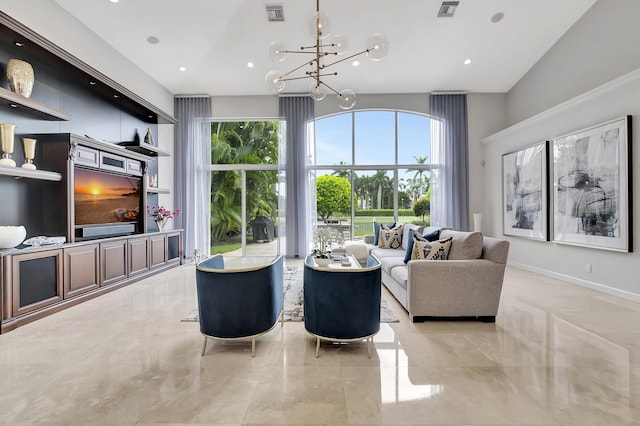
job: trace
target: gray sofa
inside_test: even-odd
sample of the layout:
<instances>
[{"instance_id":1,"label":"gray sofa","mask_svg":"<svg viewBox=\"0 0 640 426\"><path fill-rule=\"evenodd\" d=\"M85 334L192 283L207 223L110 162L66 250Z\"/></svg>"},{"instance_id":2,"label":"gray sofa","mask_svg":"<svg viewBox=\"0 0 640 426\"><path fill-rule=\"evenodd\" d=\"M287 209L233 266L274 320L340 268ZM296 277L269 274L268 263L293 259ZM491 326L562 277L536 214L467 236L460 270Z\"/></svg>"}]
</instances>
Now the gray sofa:
<instances>
[{"instance_id":1,"label":"gray sofa","mask_svg":"<svg viewBox=\"0 0 640 426\"><path fill-rule=\"evenodd\" d=\"M405 265L404 260L410 228L424 235L438 228L430 227L424 228L406 223L403 228L402 247L397 249L378 248L366 240L367 252L379 259L382 266L382 282L408 312L411 321L441 317L471 317L488 322L494 322L497 315L509 247L509 241L484 236L479 232L462 232L445 229L441 230L440 239L453 237L448 261L411 260ZM356 249L350 248L356 257L364 255L363 245Z\"/></svg>"}]
</instances>

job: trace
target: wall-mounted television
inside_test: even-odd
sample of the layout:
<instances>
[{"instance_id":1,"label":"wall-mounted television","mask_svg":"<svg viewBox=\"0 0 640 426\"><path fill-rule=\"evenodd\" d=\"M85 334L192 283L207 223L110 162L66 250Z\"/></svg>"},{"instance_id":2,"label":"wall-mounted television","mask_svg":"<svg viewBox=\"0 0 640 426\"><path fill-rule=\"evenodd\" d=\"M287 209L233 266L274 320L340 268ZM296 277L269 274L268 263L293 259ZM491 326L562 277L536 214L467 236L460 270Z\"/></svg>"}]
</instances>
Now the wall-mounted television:
<instances>
[{"instance_id":1,"label":"wall-mounted television","mask_svg":"<svg viewBox=\"0 0 640 426\"><path fill-rule=\"evenodd\" d=\"M74 170L74 210L76 237L81 238L96 238L108 235L128 234L136 231L139 220L141 197L141 177L128 176L77 167Z\"/></svg>"}]
</instances>

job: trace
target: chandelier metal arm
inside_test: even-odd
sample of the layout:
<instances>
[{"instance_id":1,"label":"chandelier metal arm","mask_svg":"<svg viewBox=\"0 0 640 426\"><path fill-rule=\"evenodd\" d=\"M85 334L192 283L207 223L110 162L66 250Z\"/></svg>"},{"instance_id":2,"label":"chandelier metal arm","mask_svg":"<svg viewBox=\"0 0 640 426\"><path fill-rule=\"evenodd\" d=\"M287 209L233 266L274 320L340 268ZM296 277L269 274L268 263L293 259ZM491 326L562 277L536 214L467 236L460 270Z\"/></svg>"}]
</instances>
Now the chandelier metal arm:
<instances>
[{"instance_id":1,"label":"chandelier metal arm","mask_svg":"<svg viewBox=\"0 0 640 426\"><path fill-rule=\"evenodd\" d=\"M339 96L342 96L339 92L332 87L327 84L323 81L319 81L319 84L323 85L333 92ZM336 74L337 76L337 73Z\"/></svg>"},{"instance_id":2,"label":"chandelier metal arm","mask_svg":"<svg viewBox=\"0 0 640 426\"><path fill-rule=\"evenodd\" d=\"M367 53L369 53L371 49L366 49L364 50L359 52L351 55L347 57L341 59L325 65L321 66L323 69L339 63L353 58L360 55Z\"/></svg>"},{"instance_id":3,"label":"chandelier metal arm","mask_svg":"<svg viewBox=\"0 0 640 426\"><path fill-rule=\"evenodd\" d=\"M313 66L313 62L317 62L318 58L315 58L309 61L308 61L284 74L283 77L287 77L286 76L291 74L308 65ZM284 78L283 81L286 81Z\"/></svg>"}]
</instances>

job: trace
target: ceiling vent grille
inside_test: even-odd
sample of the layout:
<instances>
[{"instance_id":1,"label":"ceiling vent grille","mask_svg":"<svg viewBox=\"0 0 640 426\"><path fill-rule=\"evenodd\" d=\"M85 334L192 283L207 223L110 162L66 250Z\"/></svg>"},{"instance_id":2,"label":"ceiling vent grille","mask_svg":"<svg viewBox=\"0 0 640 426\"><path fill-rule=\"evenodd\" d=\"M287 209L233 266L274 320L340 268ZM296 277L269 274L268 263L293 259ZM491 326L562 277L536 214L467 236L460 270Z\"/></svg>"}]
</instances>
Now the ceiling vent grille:
<instances>
[{"instance_id":1,"label":"ceiling vent grille","mask_svg":"<svg viewBox=\"0 0 640 426\"><path fill-rule=\"evenodd\" d=\"M458 7L459 3L459 1L446 1L444 2L443 2L438 12L437 18L441 18L448 17L453 17Z\"/></svg>"},{"instance_id":2,"label":"ceiling vent grille","mask_svg":"<svg viewBox=\"0 0 640 426\"><path fill-rule=\"evenodd\" d=\"M282 4L266 4L266 10L269 23L270 22L284 22L284 15L283 8Z\"/></svg>"}]
</instances>

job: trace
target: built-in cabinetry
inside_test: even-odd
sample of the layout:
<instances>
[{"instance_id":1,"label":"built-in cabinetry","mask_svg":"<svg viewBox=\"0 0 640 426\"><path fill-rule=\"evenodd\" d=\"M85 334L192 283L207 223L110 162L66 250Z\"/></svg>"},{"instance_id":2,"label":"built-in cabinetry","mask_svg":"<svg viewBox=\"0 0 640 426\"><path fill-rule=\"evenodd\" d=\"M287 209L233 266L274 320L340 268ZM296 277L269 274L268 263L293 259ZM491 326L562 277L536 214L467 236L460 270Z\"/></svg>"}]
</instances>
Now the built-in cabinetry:
<instances>
[{"instance_id":1,"label":"built-in cabinetry","mask_svg":"<svg viewBox=\"0 0 640 426\"><path fill-rule=\"evenodd\" d=\"M40 235L64 236L67 242L61 245L34 247L21 245L14 249L0 250L0 331L4 332L182 263L182 230L154 233L144 212L147 204L158 204L158 194L168 194L169 190L149 186L149 174L157 176L157 157L171 155L166 150L140 141L140 134L150 131L157 133L159 124L176 124L173 117L0 11L0 70L13 57L32 63L36 77L33 94L28 98L10 91L6 80L0 80L0 115L2 122L16 125L14 160L21 165L23 158L21 137L37 138L35 170L0 166L0 199L7 201L0 216L0 225L25 225L28 238ZM136 178L139 183L139 213L133 224L109 235L98 234L95 227L79 233L74 214L74 171L77 167Z\"/></svg>"},{"instance_id":2,"label":"built-in cabinetry","mask_svg":"<svg viewBox=\"0 0 640 426\"><path fill-rule=\"evenodd\" d=\"M2 274L2 304L1 331L5 332L32 321L121 287L158 272L180 265L182 254L182 229L141 235L110 238L94 242L69 243L60 246L5 250L1 252L0 267Z\"/></svg>"}]
</instances>

